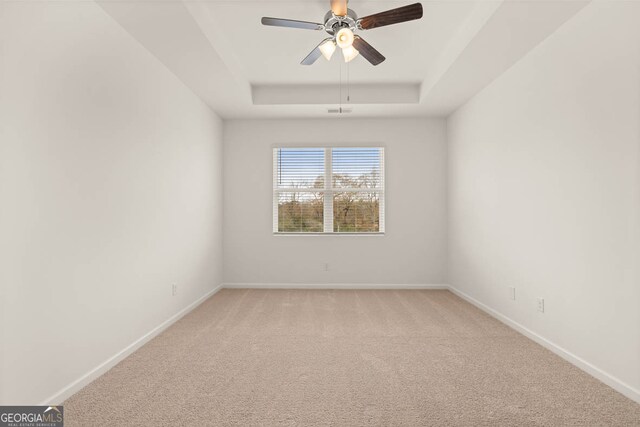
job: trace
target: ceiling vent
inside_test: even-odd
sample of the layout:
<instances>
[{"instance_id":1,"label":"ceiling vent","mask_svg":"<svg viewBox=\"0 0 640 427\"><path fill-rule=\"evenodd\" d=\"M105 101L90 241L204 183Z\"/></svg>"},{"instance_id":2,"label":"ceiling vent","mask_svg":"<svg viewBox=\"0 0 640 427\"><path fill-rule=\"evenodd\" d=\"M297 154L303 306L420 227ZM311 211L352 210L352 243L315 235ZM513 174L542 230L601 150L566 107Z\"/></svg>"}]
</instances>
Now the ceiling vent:
<instances>
[{"instance_id":1,"label":"ceiling vent","mask_svg":"<svg viewBox=\"0 0 640 427\"><path fill-rule=\"evenodd\" d=\"M352 109L345 108L339 107L341 108L329 109L328 108L328 113L342 114L351 113L352 111Z\"/></svg>"}]
</instances>

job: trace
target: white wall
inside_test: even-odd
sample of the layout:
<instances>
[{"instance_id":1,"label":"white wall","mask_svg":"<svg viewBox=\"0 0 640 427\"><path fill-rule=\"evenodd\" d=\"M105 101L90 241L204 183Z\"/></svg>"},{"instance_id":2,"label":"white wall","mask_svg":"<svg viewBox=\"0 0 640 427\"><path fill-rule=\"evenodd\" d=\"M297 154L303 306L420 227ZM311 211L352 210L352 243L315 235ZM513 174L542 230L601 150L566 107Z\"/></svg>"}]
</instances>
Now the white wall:
<instances>
[{"instance_id":1,"label":"white wall","mask_svg":"<svg viewBox=\"0 0 640 427\"><path fill-rule=\"evenodd\" d=\"M238 283L443 284L445 277L446 239L445 124L443 120L408 119L404 120L384 120L334 119L320 120L230 121L225 123L224 152L224 243L225 283ZM386 192L386 234L382 236L273 236L272 231L272 147L278 144L320 145L339 144L368 144L385 146ZM324 271L324 263L329 263L329 271Z\"/></svg>"},{"instance_id":2,"label":"white wall","mask_svg":"<svg viewBox=\"0 0 640 427\"><path fill-rule=\"evenodd\" d=\"M3 359L0 404L36 404L42 402L219 285L222 279L221 211L222 193L222 123L202 102L93 2L3 2L4 20L0 26L2 45L0 180L2 319L4 337L0 343ZM171 296L171 282L179 284L178 296Z\"/></svg>"},{"instance_id":3,"label":"white wall","mask_svg":"<svg viewBox=\"0 0 640 427\"><path fill-rule=\"evenodd\" d=\"M449 246L450 284L619 380L619 388L638 400L640 385L640 85L640 2L593 2L457 112L448 120L449 150ZM536 297L545 299L545 314L536 311ZM517 287L517 301L508 300L508 286Z\"/></svg>"}]
</instances>

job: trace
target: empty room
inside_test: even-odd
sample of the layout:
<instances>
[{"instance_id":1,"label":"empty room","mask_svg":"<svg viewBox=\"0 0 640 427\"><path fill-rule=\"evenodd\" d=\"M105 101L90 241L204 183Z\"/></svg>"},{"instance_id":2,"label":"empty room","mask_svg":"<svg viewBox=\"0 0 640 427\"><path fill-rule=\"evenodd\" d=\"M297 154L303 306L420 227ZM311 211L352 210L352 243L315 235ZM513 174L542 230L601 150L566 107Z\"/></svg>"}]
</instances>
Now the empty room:
<instances>
[{"instance_id":1,"label":"empty room","mask_svg":"<svg viewBox=\"0 0 640 427\"><path fill-rule=\"evenodd\" d=\"M127 426L640 426L640 0L310 0L0 0L0 427Z\"/></svg>"}]
</instances>

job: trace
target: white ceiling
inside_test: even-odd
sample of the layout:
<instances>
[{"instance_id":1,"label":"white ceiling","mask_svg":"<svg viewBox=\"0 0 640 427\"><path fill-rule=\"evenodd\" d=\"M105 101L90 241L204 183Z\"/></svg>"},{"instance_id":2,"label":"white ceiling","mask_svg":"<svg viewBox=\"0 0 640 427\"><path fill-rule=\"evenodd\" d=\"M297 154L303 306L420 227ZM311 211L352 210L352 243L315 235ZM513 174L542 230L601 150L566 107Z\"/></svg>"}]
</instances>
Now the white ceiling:
<instances>
[{"instance_id":1,"label":"white ceiling","mask_svg":"<svg viewBox=\"0 0 640 427\"><path fill-rule=\"evenodd\" d=\"M329 7L329 0L184 0L97 0L98 4L173 72L190 88L224 118L257 117L328 117L327 108L334 108L341 101L346 104L346 86L347 68L337 52L329 63L321 57L313 66L302 66L299 62L328 34L318 31L261 26L260 17L265 16L321 22ZM445 116L462 104L502 73L581 9L588 1L542 0L442 0L422 1L425 16L420 20L359 32L361 36L388 58L376 68L359 56L348 65L352 117L413 116ZM415 1L350 0L349 7L362 16L401 6Z\"/></svg>"}]
</instances>

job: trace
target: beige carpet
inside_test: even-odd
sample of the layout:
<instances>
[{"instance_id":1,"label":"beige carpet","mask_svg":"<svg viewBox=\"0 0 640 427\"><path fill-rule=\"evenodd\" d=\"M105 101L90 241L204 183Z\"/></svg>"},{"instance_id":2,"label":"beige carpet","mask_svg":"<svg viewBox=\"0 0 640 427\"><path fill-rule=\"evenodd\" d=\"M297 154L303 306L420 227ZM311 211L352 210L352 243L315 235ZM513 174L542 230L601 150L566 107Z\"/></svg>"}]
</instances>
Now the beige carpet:
<instances>
[{"instance_id":1,"label":"beige carpet","mask_svg":"<svg viewBox=\"0 0 640 427\"><path fill-rule=\"evenodd\" d=\"M67 426L197 426L308 425L501 426L640 426L640 406L447 291L321 290L222 290L186 317L64 403Z\"/></svg>"}]
</instances>

